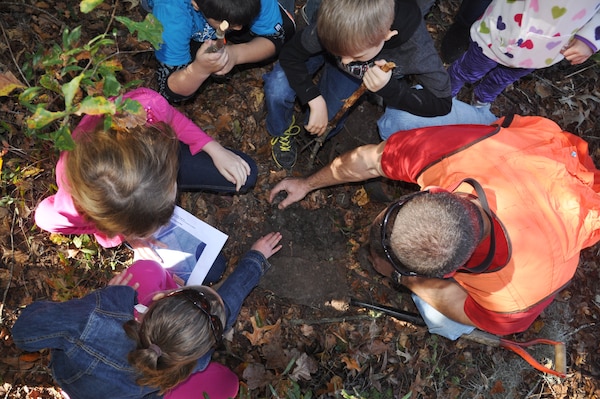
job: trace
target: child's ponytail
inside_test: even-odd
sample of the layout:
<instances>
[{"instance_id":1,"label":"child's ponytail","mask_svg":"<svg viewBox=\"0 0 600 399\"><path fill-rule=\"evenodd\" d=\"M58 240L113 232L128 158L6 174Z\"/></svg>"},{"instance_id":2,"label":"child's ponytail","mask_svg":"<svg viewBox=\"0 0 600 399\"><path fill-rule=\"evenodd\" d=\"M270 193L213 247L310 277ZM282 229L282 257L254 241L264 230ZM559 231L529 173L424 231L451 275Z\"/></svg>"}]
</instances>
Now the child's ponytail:
<instances>
[{"instance_id":1,"label":"child's ponytail","mask_svg":"<svg viewBox=\"0 0 600 399\"><path fill-rule=\"evenodd\" d=\"M139 376L136 382L140 385L159 387L161 395L189 377L200 358L211 351L214 345L214 338L207 316L184 296L173 296L162 298L153 303L144 315L141 323L132 320L124 324L124 328L128 336L136 342L136 348L128 354L128 361L137 371ZM206 293L205 297L212 298L210 302L214 313L223 322L225 318L225 312L223 306L214 294ZM197 287L201 290L205 287Z\"/></svg>"}]
</instances>

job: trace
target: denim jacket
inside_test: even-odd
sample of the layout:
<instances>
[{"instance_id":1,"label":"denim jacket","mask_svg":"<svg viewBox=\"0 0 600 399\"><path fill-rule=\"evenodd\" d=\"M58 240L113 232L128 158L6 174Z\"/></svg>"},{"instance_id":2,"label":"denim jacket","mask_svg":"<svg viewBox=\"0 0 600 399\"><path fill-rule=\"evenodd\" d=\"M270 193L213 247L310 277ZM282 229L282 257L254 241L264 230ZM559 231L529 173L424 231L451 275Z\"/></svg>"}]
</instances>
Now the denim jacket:
<instances>
[{"instance_id":1,"label":"denim jacket","mask_svg":"<svg viewBox=\"0 0 600 399\"><path fill-rule=\"evenodd\" d=\"M51 349L51 367L55 379L62 389L73 399L161 398L156 388L138 386L135 381L136 373L127 360L127 354L135 348L135 342L126 335L122 324L134 318L134 307L137 302L136 293L130 286L109 286L93 292L82 298L60 303L45 301L35 302L25 308L13 327L12 334L15 344L24 351L37 351L47 348ZM261 277L270 265L259 251L249 251L217 291L224 301L227 315L226 331L232 327L246 297L258 283ZM212 351L199 359L196 371L202 371L209 365Z\"/></svg>"}]
</instances>

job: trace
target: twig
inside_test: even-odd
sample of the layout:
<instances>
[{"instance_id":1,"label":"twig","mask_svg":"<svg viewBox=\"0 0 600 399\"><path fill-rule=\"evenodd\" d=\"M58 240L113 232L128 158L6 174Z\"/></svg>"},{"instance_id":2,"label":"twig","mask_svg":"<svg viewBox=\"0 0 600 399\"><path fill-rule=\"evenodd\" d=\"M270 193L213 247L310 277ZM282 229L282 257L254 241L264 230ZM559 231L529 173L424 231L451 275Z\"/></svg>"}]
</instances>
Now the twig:
<instances>
[{"instance_id":1,"label":"twig","mask_svg":"<svg viewBox=\"0 0 600 399\"><path fill-rule=\"evenodd\" d=\"M373 317L367 314L363 315L349 316L343 317L331 318L327 318L315 320L305 319L294 319L290 320L290 324L296 325L301 324L322 324L337 323L341 322L358 320L373 319Z\"/></svg>"},{"instance_id":2,"label":"twig","mask_svg":"<svg viewBox=\"0 0 600 399\"><path fill-rule=\"evenodd\" d=\"M317 153L322 146L330 132L336 127L340 120L344 115L366 91L367 89L363 81L357 90L347 98L341 108L329 122L326 130L322 135L315 139L316 143L314 146L310 156L309 168L312 169ZM387 72L394 68L396 65L392 62L388 62L381 67L382 71Z\"/></svg>"},{"instance_id":3,"label":"twig","mask_svg":"<svg viewBox=\"0 0 600 399\"><path fill-rule=\"evenodd\" d=\"M11 47L10 42L8 38L1 20L0 21L0 27L9 52L11 56L12 60L20 75L22 79L28 87L30 87L29 83L20 67L17 62Z\"/></svg>"},{"instance_id":4,"label":"twig","mask_svg":"<svg viewBox=\"0 0 600 399\"><path fill-rule=\"evenodd\" d=\"M565 334L564 338L568 338L577 333L581 330L586 328L595 326L597 324L595 323L588 323L577 328L573 331L572 331L567 334Z\"/></svg>"},{"instance_id":5,"label":"twig","mask_svg":"<svg viewBox=\"0 0 600 399\"><path fill-rule=\"evenodd\" d=\"M569 78L573 76L581 73L587 70L588 69L592 68L597 65L596 63L592 63L586 67L572 73L563 77L566 79Z\"/></svg>"},{"instance_id":6,"label":"twig","mask_svg":"<svg viewBox=\"0 0 600 399\"><path fill-rule=\"evenodd\" d=\"M224 19L216 30L216 40L214 44L209 47L206 51L208 53L213 53L220 52L224 48L225 44L225 34L229 26L229 22Z\"/></svg>"}]
</instances>

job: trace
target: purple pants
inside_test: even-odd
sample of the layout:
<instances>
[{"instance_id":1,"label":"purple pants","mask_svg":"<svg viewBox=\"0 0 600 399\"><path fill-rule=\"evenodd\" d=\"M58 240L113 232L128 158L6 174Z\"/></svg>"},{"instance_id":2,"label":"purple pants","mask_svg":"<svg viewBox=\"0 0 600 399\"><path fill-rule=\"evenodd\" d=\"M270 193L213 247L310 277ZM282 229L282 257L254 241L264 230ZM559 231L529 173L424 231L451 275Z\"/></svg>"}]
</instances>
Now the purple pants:
<instances>
[{"instance_id":1,"label":"purple pants","mask_svg":"<svg viewBox=\"0 0 600 399\"><path fill-rule=\"evenodd\" d=\"M194 373L185 381L176 386L165 395L165 399L186 399L198 397L202 397L202 393L206 393L210 399L221 399L236 398L239 387L239 379L228 367L216 362L211 362L205 370ZM139 303L147 306L151 304L154 294L160 291L169 290L178 288L170 273L153 260L137 260L125 272L133 275L129 283L130 287L139 282L137 290Z\"/></svg>"},{"instance_id":2,"label":"purple pants","mask_svg":"<svg viewBox=\"0 0 600 399\"><path fill-rule=\"evenodd\" d=\"M456 96L465 83L474 83L478 82L473 91L475 99L484 103L490 103L508 86L522 77L530 73L535 69L513 68L499 64L485 56L477 43L471 42L467 51L448 68L452 86L452 96Z\"/></svg>"}]
</instances>

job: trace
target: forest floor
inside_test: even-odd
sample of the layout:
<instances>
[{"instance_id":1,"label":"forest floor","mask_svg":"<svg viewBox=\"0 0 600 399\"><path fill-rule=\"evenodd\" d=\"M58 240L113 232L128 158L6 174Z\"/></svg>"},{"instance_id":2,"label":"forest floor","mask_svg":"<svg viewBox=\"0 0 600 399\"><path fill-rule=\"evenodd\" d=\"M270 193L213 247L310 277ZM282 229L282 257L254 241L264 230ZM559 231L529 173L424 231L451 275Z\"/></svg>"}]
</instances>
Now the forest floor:
<instances>
[{"instance_id":1,"label":"forest floor","mask_svg":"<svg viewBox=\"0 0 600 399\"><path fill-rule=\"evenodd\" d=\"M224 196L202 193L181 193L178 205L229 235L224 251L229 259L229 272L258 237L275 229L283 234L283 249L271 259L273 267L246 301L231 336L213 357L237 372L241 382L240 398L353 398L600 398L600 330L597 325L600 314L600 275L598 245L582 252L581 264L573 280L527 332L509 337L521 341L542 337L564 341L567 347L568 375L562 379L540 373L512 352L461 340L453 342L431 334L425 329L376 312L348 306L350 297L416 312L409 293L373 272L364 249L370 223L392 198L417 189L412 185L381 180L363 184L340 185L310 193L306 199L282 211L268 202L269 190L287 175L302 176L332 160L336 156L359 145L379 142L376 121L383 110L366 97L354 108L342 132L327 142L318 153L313 168L309 168L311 147L309 136L300 137L306 147L292 172L278 170L271 158L269 137L265 129L262 77L272 64L249 69L236 68L228 77L207 83L195 99L177 107L222 144L250 153L260 168L256 188L246 195ZM32 215L38 202L55 191L54 167L58 156L50 144L23 135L24 110L10 97L0 98L1 136L4 148L0 209L0 398L60 398L48 367L49 353L23 354L13 345L9 331L21 308L36 300L68 300L100 287L131 262L132 253L125 247L104 250L87 237L63 237L46 233L35 226ZM536 72L509 87L493 104L492 111L499 116L511 114L546 116L563 128L588 140L594 161L600 161L600 66L590 61L576 67L564 62ZM18 66L33 45L60 40L60 24L85 26L87 38L102 33L114 6L104 5L89 15L79 14L73 0L22 1L0 3L0 73L10 71L18 77ZM121 25L119 33L123 82L139 78L145 86L155 88L153 55L146 44L131 40ZM434 39L439 40L448 27L459 1L439 0L425 20ZM134 0L117 6L117 14L140 20L142 16ZM541 345L531 351L541 362L551 362L552 350Z\"/></svg>"}]
</instances>

